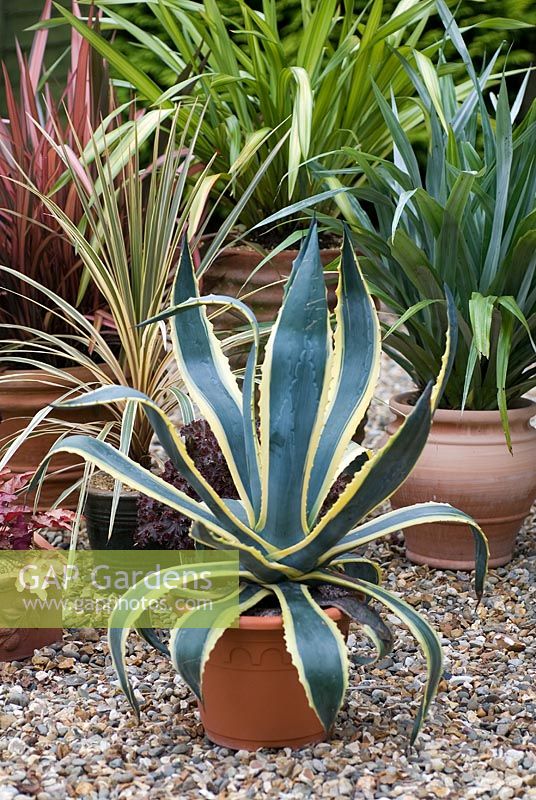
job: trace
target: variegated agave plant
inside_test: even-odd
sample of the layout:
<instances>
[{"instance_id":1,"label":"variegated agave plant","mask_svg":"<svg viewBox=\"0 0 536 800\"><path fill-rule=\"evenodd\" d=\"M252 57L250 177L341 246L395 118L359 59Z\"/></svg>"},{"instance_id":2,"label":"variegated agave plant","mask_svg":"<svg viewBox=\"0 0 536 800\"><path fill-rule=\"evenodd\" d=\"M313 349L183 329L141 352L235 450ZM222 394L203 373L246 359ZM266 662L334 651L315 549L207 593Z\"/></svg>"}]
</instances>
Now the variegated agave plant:
<instances>
[{"instance_id":1,"label":"variegated agave plant","mask_svg":"<svg viewBox=\"0 0 536 800\"><path fill-rule=\"evenodd\" d=\"M172 460L204 502L196 502L103 441L80 436L66 438L52 449L73 452L139 491L192 518L192 536L205 547L220 549L236 548L240 553L240 611L245 612L271 594L281 607L287 645L309 701L327 731L332 726L348 686L348 658L344 638L310 593L313 587L327 583L350 590L352 597L334 601L360 622L375 645L378 659L388 653L392 638L376 611L364 599L376 601L407 625L425 651L429 675L411 739L415 739L442 674L442 655L437 635L416 610L380 585L381 575L378 565L354 553L357 549L404 527L435 521L457 522L471 526L477 550L476 589L481 594L487 563L486 537L468 516L446 504L432 502L390 512L366 521L367 515L387 499L404 481L422 451L450 364L455 327L451 320L441 373L435 385L428 386L398 432L376 454L362 452L351 439L370 402L379 375L381 344L378 320L350 242L345 238L340 263L335 333L331 327L316 229L313 223L288 280L284 301L269 337L260 374L260 400L257 408L255 393L259 348L256 318L239 301L213 296L200 298L189 249L184 245L174 287L174 308L147 323L170 317L176 358L189 393L209 423L226 458L241 500L220 499L195 467L172 421L147 397L124 387L102 388L70 404L139 402ZM253 342L241 390L208 320L206 305L229 303L242 310L253 330ZM203 669L222 629L189 628L187 614L173 632L169 648L176 668L201 701ZM123 664L126 639L136 615L113 614L110 624L110 647L123 688L135 708L136 701ZM329 488L344 469L354 475L328 513L320 513ZM154 644L152 631L141 631Z\"/></svg>"}]
</instances>

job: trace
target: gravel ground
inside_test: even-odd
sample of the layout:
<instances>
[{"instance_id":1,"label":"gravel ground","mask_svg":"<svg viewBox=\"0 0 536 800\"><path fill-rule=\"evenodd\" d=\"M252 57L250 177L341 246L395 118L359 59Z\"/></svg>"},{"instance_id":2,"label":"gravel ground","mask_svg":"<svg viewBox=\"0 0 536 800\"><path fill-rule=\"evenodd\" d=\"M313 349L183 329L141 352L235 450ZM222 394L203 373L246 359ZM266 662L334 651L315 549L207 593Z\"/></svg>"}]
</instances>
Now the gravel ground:
<instances>
[{"instance_id":1,"label":"gravel ground","mask_svg":"<svg viewBox=\"0 0 536 800\"><path fill-rule=\"evenodd\" d=\"M536 520L534 514L521 533L514 562L490 572L485 598L477 610L470 574L434 571L405 563L400 534L370 552L385 568L386 584L422 610L440 633L446 656L446 669L440 691L415 749L406 751L407 736L424 681L424 660L406 629L398 627L399 636L393 655L373 667L353 669L347 701L331 741L296 751L233 752L211 745L204 737L192 696L167 662L133 637L129 653L130 675L145 699L142 723L137 725L115 680L103 631L66 632L62 643L38 652L31 661L0 665L0 800L61 800L65 798L213 798L361 798L365 800L435 798L504 800L536 797L536 706L534 610L534 539ZM384 399L408 386L395 369L387 365L369 429L369 440L376 442L389 415ZM362 654L366 646L356 628L349 638L350 650Z\"/></svg>"}]
</instances>

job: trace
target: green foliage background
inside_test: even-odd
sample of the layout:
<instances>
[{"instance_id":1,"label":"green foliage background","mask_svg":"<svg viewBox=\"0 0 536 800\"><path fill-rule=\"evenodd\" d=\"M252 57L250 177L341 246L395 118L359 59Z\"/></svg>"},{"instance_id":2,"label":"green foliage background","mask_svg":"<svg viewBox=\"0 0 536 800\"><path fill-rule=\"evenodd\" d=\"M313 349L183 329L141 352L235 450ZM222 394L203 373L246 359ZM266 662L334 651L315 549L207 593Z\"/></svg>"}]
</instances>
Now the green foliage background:
<instances>
[{"instance_id":1,"label":"green foliage background","mask_svg":"<svg viewBox=\"0 0 536 800\"><path fill-rule=\"evenodd\" d=\"M473 58L477 61L490 55L505 41L504 55L498 63L503 65L508 52L508 64L510 68L528 66L536 61L536 28L506 31L482 27L467 32L465 36ZM455 15L459 25L463 27L478 24L484 24L498 17L507 17L536 25L536 0L460 0ZM154 77L170 86L175 82L175 77L170 70L163 70L160 62L148 52L130 42L127 36L117 36L117 45L122 52L127 53L135 63ZM301 0L278 0L278 10L281 16L283 33L288 36L290 49L292 49L293 40L299 36L301 12ZM139 3L134 6L115 7L127 18L148 31L157 35L161 34L160 26L146 3ZM426 45L438 40L444 33L438 16L435 25L431 24L422 41ZM237 3L232 0L221 0L218 5L231 20L240 18L237 8ZM398 4L398 0L384 0L384 18L389 18ZM247 4L254 8L262 8L262 1L256 0ZM365 0L356 3L359 10L368 6Z\"/></svg>"}]
</instances>

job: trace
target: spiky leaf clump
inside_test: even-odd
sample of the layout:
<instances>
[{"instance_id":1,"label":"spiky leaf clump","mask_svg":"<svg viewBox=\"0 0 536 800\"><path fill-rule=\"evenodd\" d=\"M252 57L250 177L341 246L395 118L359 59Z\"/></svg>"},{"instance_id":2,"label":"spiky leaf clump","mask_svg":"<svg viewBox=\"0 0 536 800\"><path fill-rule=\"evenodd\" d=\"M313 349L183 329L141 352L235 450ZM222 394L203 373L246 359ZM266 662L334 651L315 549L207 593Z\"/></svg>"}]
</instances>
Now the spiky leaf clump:
<instances>
[{"instance_id":1,"label":"spiky leaf clump","mask_svg":"<svg viewBox=\"0 0 536 800\"><path fill-rule=\"evenodd\" d=\"M416 736L442 674L441 648L436 633L416 610L380 585L381 571L375 563L354 554L356 548L379 539L403 525L445 520L470 525L476 541L477 590L480 594L487 563L487 544L483 533L467 515L443 503L426 503L379 516L369 523L364 519L397 489L414 466L422 450L451 362L456 329L450 300L446 303L450 323L445 354L437 382L426 387L411 414L383 448L373 455L351 442L370 402L379 374L381 346L377 315L349 240L345 238L340 261L335 333L331 328L316 228L313 223L288 279L283 303L270 335L260 371L260 402L256 403L259 344L258 327L248 309L225 297L201 298L189 249L184 245L173 289L173 307L146 324L170 318L175 355L187 390L217 438L240 499L228 500L219 496L198 469L173 423L148 397L123 387L105 388L69 404L139 401L172 462L201 498L200 504L104 442L77 436L68 438L52 449L76 453L135 489L193 519L192 537L206 548L238 550L240 557L240 609L243 613L271 594L281 608L287 645L310 705L328 731L343 701L348 682L348 658L343 635L311 595L311 588L321 583L342 587L376 600L409 627L427 655L428 677L412 738ZM210 630L194 628L196 610L181 618L170 640L173 663L201 701L204 666L225 625ZM252 326L253 341L241 389L209 321L205 307L210 303L234 302ZM118 610L110 620L111 653L122 685L133 705L137 706L124 663L125 641L134 616ZM357 617L382 658L392 644L378 613L352 599L347 609ZM350 475L349 482L326 514L322 508L331 487L343 471ZM125 595L126 607L131 593L140 598L139 584Z\"/></svg>"}]
</instances>

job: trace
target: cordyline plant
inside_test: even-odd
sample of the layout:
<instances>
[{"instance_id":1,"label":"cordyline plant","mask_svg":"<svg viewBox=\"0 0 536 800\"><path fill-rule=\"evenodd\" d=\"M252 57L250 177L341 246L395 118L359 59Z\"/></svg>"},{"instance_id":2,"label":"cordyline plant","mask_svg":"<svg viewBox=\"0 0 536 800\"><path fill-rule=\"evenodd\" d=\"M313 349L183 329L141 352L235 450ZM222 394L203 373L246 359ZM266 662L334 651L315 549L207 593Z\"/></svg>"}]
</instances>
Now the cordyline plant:
<instances>
[{"instance_id":1,"label":"cordyline plant","mask_svg":"<svg viewBox=\"0 0 536 800\"><path fill-rule=\"evenodd\" d=\"M468 516L446 504L432 502L390 512L365 522L365 517L395 491L413 467L425 443L451 360L453 327L438 382L429 384L403 425L377 454L365 453L351 439L371 400L379 373L381 346L377 315L348 238L344 241L340 266L335 334L332 330L316 230L314 223L287 280L285 297L267 345L261 370L259 410L254 396L259 349L257 332L250 353L241 391L207 317L206 304L225 302L241 309L256 333L257 321L246 306L231 298L200 297L190 253L184 245L172 297L174 307L156 318L171 317L174 352L187 388L216 436L231 472L240 500L220 498L197 469L172 421L148 398L120 387L104 388L68 405L106 403L121 398L139 402L173 463L203 500L198 503L104 442L81 436L69 437L51 450L74 452L140 492L193 519L192 537L205 548L238 550L240 557L240 612L245 612L271 595L281 607L287 645L310 704L327 731L343 701L348 682L348 660L344 638L310 594L317 584L330 584L379 602L409 627L427 655L428 679L412 737L416 736L442 674L442 656L438 636L416 610L380 585L381 575L378 565L353 553L358 547L377 540L402 527L433 521L451 521L471 526L476 542L476 591L481 594L487 562L486 537ZM201 701L203 669L216 641L231 620L227 609L213 630L187 628L193 617L186 615L171 636L170 649L174 665ZM125 642L137 614L113 613L110 622L110 648L123 687L133 705L137 706L124 661ZM344 608L361 622L383 657L391 641L378 614L354 595ZM321 516L321 508L333 483L345 468L353 477L328 512ZM149 592L139 583L131 592ZM46 459L36 479L46 470Z\"/></svg>"},{"instance_id":2,"label":"cordyline plant","mask_svg":"<svg viewBox=\"0 0 536 800\"><path fill-rule=\"evenodd\" d=\"M196 155L206 164L215 154L214 170L234 175L228 194L235 203L270 151L275 137L288 131L288 140L265 174L249 203L242 209L239 221L249 228L289 202L307 201L325 190L325 182L317 179L307 163L331 151L331 166L341 168L351 164L340 149L350 139L365 150L384 155L392 148L389 132L372 94L372 78L388 98L392 91L400 101L404 127L409 131L423 119L417 106L407 100L415 91L398 57L399 52L412 57L435 6L435 0L409 0L399 4L387 21L383 17L383 0L365 4L332 0L301 4L300 37L286 36L276 0L263 0L261 11L242 0L230 0L224 13L216 0L197 2L149 2L146 7L159 23L167 42L126 19L114 2L95 2L103 14L103 23L129 36L141 48L159 59L166 74L176 74L176 86L160 85L104 38L60 6L57 10L107 59L119 75L135 87L140 99L164 106L181 101L185 114L189 103L200 102L206 109L196 146ZM238 162L245 167L239 176L232 169ZM134 5L133 0L125 0L120 7ZM439 46L439 41L427 50L432 54Z\"/></svg>"},{"instance_id":3,"label":"cordyline plant","mask_svg":"<svg viewBox=\"0 0 536 800\"><path fill-rule=\"evenodd\" d=\"M150 397L167 413L178 411L185 422L194 418L190 400L181 389L181 376L167 339L165 323L141 329L140 323L168 308L184 230L195 245L213 210L206 209L206 199L214 177L194 162L194 147L198 129L191 116L179 132L178 113L174 114L165 132L158 126L154 137L152 166L145 168L140 163L139 149L116 148L99 153L102 138L92 137L93 163L76 167L67 159L68 173L85 217L85 228L79 228L54 198L42 194L36 186L31 188L79 256L85 271L83 279L96 288L107 306L102 328L56 291L25 274L0 264L0 281L6 277L16 285L28 286L40 301L53 307L64 335L27 327L24 345L7 329L0 344L0 366L16 364L21 371L18 379L54 385L60 377L65 399L103 385L126 385ZM110 420L101 426L103 434L138 462L150 461L149 451L153 433L149 420L125 399L110 409ZM3 447L0 469L27 439L51 431L62 437L81 424L55 418L51 405L39 411L17 438ZM203 257L210 258L231 230L242 203L246 203L256 185L255 179L235 208L221 224ZM85 367L81 375L49 364L52 356L60 357L69 367ZM133 130L145 137L147 118L133 121ZM224 347L233 348L234 338L228 337ZM0 386L11 377L0 375ZM256 178L270 164L270 156ZM57 145L61 156L65 149Z\"/></svg>"},{"instance_id":4,"label":"cordyline plant","mask_svg":"<svg viewBox=\"0 0 536 800\"><path fill-rule=\"evenodd\" d=\"M75 515L71 512L61 509L57 509L42 513L33 513L31 508L20 502L20 494L27 485L30 474L15 474L7 470L0 470L0 550L27 550L34 544L34 535L45 529L70 530Z\"/></svg>"},{"instance_id":5,"label":"cordyline plant","mask_svg":"<svg viewBox=\"0 0 536 800\"><path fill-rule=\"evenodd\" d=\"M478 77L460 33L443 2L438 6L473 84L473 91L462 104L457 102L453 80L432 68L424 81L407 62L403 63L420 97L430 135L425 175L421 175L415 151L404 131L395 104L388 105L378 90L375 97L396 145L394 160L378 162L374 156L351 150L368 185L360 194L369 205L360 203L358 196L349 200L347 218L355 232L358 246L369 257L363 265L377 292L399 316L399 322L387 332L385 349L408 371L421 391L437 371L442 357L441 332L444 326L443 285L448 285L455 301L460 336L442 401L444 408L500 411L508 446L510 442L507 412L525 392L536 386L536 169L536 103L517 121L529 76L528 72L513 105L509 105L506 81L502 80L497 99L491 95L495 111L490 114L483 93L498 53ZM366 213L372 202L375 218Z\"/></svg>"},{"instance_id":6,"label":"cordyline plant","mask_svg":"<svg viewBox=\"0 0 536 800\"><path fill-rule=\"evenodd\" d=\"M28 59L17 46L20 89L20 98L16 99L5 65L3 71L8 118L0 121L0 263L55 291L74 305L78 299L83 263L63 233L61 225L51 216L47 205L24 181L25 175L41 194L52 197L75 227L80 224L84 211L73 182L58 182L65 171L64 155L58 145L75 158L89 141L93 131L111 111L111 97L105 64L91 49L88 43L73 29L71 40L71 65L60 96L44 64L48 33L47 29L36 32ZM12 337L24 342L31 336L31 329L60 335L66 331L62 321L29 283L22 283L14 276L4 273L0 279L0 324L8 326ZM101 298L92 284L80 301L80 311L90 313L98 307ZM46 0L41 20L49 20L52 0ZM60 356L50 352L48 358L51 363L62 363ZM73 12L79 13L77 4L73 1Z\"/></svg>"}]
</instances>

